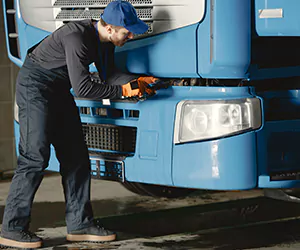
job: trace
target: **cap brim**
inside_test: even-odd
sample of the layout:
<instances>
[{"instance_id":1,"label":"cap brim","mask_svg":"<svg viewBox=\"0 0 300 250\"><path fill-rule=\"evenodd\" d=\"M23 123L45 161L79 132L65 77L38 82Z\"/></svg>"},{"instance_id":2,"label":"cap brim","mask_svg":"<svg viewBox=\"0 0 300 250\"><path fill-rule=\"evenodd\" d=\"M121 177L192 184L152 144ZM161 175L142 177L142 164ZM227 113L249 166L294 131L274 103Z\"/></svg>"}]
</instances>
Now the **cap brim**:
<instances>
[{"instance_id":1,"label":"cap brim","mask_svg":"<svg viewBox=\"0 0 300 250\"><path fill-rule=\"evenodd\" d=\"M142 21L143 20L138 19L138 22L132 25L126 25L125 28L134 34L141 34L145 33L148 29L149 28L147 24Z\"/></svg>"}]
</instances>

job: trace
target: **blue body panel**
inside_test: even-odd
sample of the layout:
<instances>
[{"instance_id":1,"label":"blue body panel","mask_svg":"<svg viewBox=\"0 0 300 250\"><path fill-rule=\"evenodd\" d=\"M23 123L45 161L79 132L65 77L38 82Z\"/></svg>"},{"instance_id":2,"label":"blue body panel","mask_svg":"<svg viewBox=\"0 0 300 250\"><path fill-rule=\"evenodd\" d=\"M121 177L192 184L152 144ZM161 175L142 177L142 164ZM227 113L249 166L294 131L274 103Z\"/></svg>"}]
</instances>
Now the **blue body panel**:
<instances>
[{"instance_id":1,"label":"blue body panel","mask_svg":"<svg viewBox=\"0 0 300 250\"><path fill-rule=\"evenodd\" d=\"M256 148L256 132L251 132L241 135L237 135L232 137L209 141L179 145L175 145L173 150L173 177L175 186L196 188L218 190L236 190L251 189L257 187L257 166L256 161L257 157Z\"/></svg>"},{"instance_id":2,"label":"blue body panel","mask_svg":"<svg viewBox=\"0 0 300 250\"><path fill-rule=\"evenodd\" d=\"M299 13L300 5L300 1L298 0L255 0L255 8L256 26L256 30L259 36L300 36L300 25L299 27L300 19ZM275 13L275 17L270 16L263 19L262 11L267 10ZM281 11L282 15L279 14Z\"/></svg>"},{"instance_id":3,"label":"blue body panel","mask_svg":"<svg viewBox=\"0 0 300 250\"><path fill-rule=\"evenodd\" d=\"M198 54L198 69L199 75L204 78L236 79L239 78L243 79L248 77L247 71L250 63L251 53L250 49L251 41L251 35L250 31L251 23L251 15L250 0L225 0L212 0L207 2L206 16L202 23L199 24L197 32L197 36L198 42L197 46Z\"/></svg>"},{"instance_id":4,"label":"blue body panel","mask_svg":"<svg viewBox=\"0 0 300 250\"><path fill-rule=\"evenodd\" d=\"M200 77L197 73L197 56L196 49L197 45L196 32L198 25L197 24L154 36L134 41L127 42L122 48L116 48L116 64L122 69L133 73L154 75L158 77Z\"/></svg>"},{"instance_id":5,"label":"blue body panel","mask_svg":"<svg viewBox=\"0 0 300 250\"><path fill-rule=\"evenodd\" d=\"M117 60L121 68L130 72L154 75L160 77L196 77L200 76L204 78L222 78L231 79L248 78L247 72L250 62L250 53L251 35L249 31L251 26L251 15L250 0L229 0L225 1L215 0L208 1L204 20L200 23L162 34L140 40L129 42L123 47L117 50ZM214 12L211 11L210 3L215 3Z\"/></svg>"}]
</instances>

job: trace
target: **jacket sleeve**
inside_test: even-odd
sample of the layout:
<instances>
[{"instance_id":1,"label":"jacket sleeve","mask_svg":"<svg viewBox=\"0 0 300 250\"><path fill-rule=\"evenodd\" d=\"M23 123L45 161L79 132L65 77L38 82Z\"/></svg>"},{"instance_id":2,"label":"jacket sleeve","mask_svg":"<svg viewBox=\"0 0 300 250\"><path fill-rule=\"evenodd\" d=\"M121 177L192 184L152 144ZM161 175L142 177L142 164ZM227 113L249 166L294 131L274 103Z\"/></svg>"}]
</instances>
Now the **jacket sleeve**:
<instances>
[{"instance_id":1,"label":"jacket sleeve","mask_svg":"<svg viewBox=\"0 0 300 250\"><path fill-rule=\"evenodd\" d=\"M140 76L135 74L120 71L116 66L115 63L114 52L115 54L115 46L111 43L107 45L108 55L109 53L108 62L107 69L108 69L107 73L107 77L106 84L111 85L122 85L126 84L131 81L138 78ZM97 70L100 71L99 62L95 62Z\"/></svg>"},{"instance_id":2,"label":"jacket sleeve","mask_svg":"<svg viewBox=\"0 0 300 250\"><path fill-rule=\"evenodd\" d=\"M77 97L95 99L116 99L122 97L122 88L119 86L115 86L104 84L100 84L92 81L89 70L88 50L87 46L83 42L82 35L77 33L72 33L65 37L64 36L64 41L66 61L69 76L72 88L73 88L74 92Z\"/></svg>"}]
</instances>

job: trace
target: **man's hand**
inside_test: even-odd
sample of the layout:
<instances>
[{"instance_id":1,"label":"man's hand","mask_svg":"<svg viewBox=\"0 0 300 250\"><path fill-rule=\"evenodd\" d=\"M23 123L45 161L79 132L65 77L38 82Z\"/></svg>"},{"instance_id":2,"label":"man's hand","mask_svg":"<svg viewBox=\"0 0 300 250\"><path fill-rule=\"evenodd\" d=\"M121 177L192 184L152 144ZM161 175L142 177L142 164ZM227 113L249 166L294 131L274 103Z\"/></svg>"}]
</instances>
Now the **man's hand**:
<instances>
[{"instance_id":1,"label":"man's hand","mask_svg":"<svg viewBox=\"0 0 300 250\"><path fill-rule=\"evenodd\" d=\"M140 91L139 96L142 96L145 92L149 95L152 95L156 93L155 90L154 90L147 88L148 85L157 81L158 79L159 78L155 78L151 76L147 77L148 76L144 77L140 77L137 79Z\"/></svg>"},{"instance_id":2,"label":"man's hand","mask_svg":"<svg viewBox=\"0 0 300 250\"><path fill-rule=\"evenodd\" d=\"M122 85L122 96L129 97L138 96L140 91L138 87L136 89L133 85L132 82L130 82L124 85Z\"/></svg>"},{"instance_id":3,"label":"man's hand","mask_svg":"<svg viewBox=\"0 0 300 250\"><path fill-rule=\"evenodd\" d=\"M122 85L122 95L128 97L139 96L139 97L143 96L145 92L149 95L151 95L155 94L155 90L154 90L147 88L147 85L153 83L157 81L158 79L151 76L147 77L140 77L124 85Z\"/></svg>"}]
</instances>

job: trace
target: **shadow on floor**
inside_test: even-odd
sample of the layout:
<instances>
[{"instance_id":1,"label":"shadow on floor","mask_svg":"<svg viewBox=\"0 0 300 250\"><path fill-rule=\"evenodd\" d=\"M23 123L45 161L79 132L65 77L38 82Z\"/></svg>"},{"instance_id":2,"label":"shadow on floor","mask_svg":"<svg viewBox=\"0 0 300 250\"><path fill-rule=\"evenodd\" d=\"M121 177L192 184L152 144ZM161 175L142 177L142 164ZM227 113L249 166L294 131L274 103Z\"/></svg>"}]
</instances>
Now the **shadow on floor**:
<instances>
[{"instance_id":1,"label":"shadow on floor","mask_svg":"<svg viewBox=\"0 0 300 250\"><path fill-rule=\"evenodd\" d=\"M154 242L144 242L143 245L149 247L160 249L208 249L223 250L244 249L248 249L277 246L279 250L278 245L287 245L300 242L300 224L299 220L294 220L290 221L285 221L261 225L251 226L246 226L241 228L227 229L215 232L199 234L192 238L191 239L178 241L172 240L158 243Z\"/></svg>"}]
</instances>

